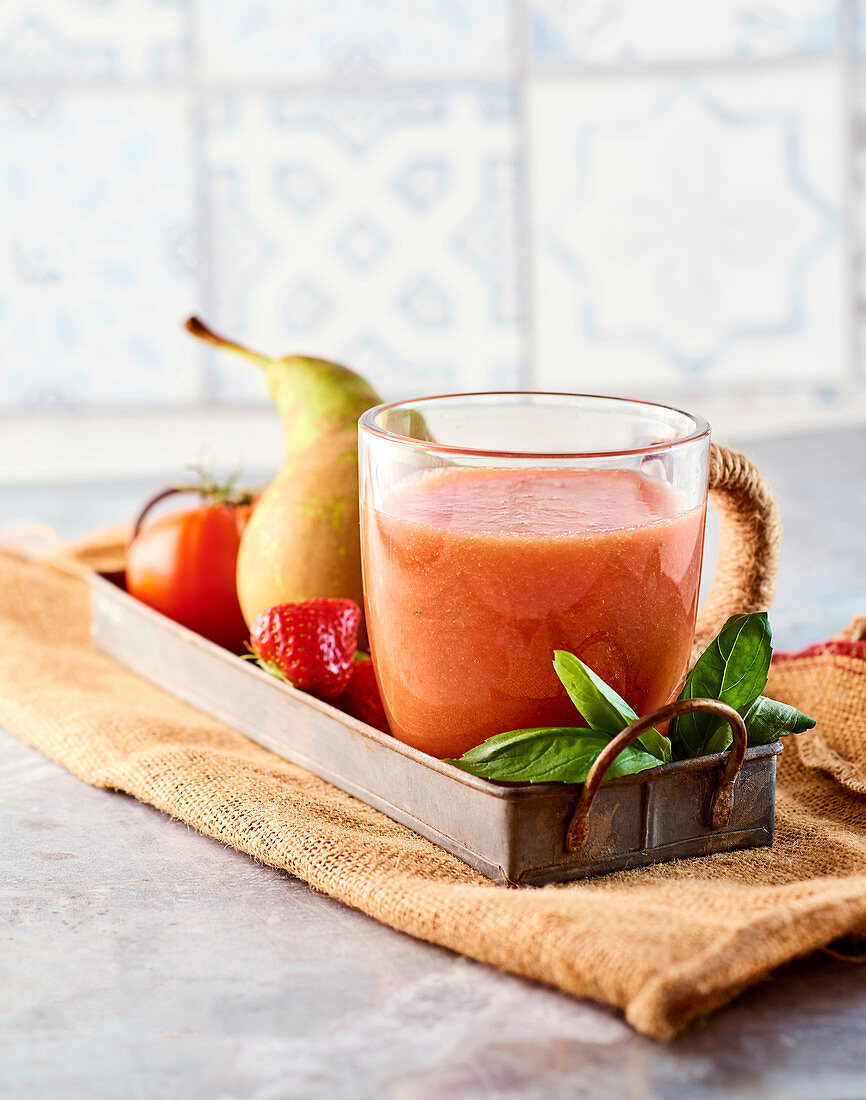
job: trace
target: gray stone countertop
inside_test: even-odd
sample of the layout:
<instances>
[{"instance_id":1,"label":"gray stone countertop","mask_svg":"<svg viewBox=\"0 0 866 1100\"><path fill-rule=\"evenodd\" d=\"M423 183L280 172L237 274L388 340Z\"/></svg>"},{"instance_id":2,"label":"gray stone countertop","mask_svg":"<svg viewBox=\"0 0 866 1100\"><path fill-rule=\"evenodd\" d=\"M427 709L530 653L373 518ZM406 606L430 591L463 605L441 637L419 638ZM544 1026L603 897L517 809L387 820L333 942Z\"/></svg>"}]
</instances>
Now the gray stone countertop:
<instances>
[{"instance_id":1,"label":"gray stone countertop","mask_svg":"<svg viewBox=\"0 0 866 1100\"><path fill-rule=\"evenodd\" d=\"M11 1100L42 1098L255 1098L259 1100L599 1097L621 1100L784 1097L788 1100L866 1098L866 969L819 956L787 967L677 1042L664 1047L635 1034L613 1012L516 979L397 933L127 797L90 788L0 730L0 965L0 1098ZM747 446L777 491L786 527L783 563L773 620L779 648L800 647L834 632L866 607L866 431L767 440ZM0 488L0 527L32 519L50 523L66 537L131 515L150 484Z\"/></svg>"}]
</instances>

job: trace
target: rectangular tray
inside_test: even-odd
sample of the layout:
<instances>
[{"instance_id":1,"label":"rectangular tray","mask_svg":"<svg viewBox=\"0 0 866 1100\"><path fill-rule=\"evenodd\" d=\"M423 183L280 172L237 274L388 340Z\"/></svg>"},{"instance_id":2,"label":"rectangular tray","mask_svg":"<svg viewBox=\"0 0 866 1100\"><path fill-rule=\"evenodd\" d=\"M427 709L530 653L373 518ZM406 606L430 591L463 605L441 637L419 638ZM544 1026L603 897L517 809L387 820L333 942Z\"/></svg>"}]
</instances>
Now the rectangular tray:
<instances>
[{"instance_id":1,"label":"rectangular tray","mask_svg":"<svg viewBox=\"0 0 866 1100\"><path fill-rule=\"evenodd\" d=\"M96 646L144 678L239 731L266 748L339 787L438 844L499 884L518 886L561 882L619 869L733 849L771 845L773 841L777 744L748 749L736 785L733 816L727 828L715 830L705 824L705 809L714 791L725 756L721 754L667 765L603 784L592 807L586 844L578 853L565 850L565 835L582 786L559 784L499 785L470 775L407 745L282 682L140 603L125 592L123 574L94 574L90 583L92 637Z\"/></svg>"}]
</instances>

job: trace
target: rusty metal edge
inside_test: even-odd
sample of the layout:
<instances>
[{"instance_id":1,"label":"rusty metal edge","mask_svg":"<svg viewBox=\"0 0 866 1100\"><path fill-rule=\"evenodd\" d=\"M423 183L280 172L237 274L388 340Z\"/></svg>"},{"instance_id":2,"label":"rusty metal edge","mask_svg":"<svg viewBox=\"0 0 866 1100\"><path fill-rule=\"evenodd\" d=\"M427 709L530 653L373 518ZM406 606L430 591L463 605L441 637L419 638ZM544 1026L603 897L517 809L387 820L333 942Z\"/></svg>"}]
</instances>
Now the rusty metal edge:
<instances>
[{"instance_id":1,"label":"rusty metal edge","mask_svg":"<svg viewBox=\"0 0 866 1100\"><path fill-rule=\"evenodd\" d=\"M716 853L707 847L707 836L677 841L650 849L629 852L590 864L583 864L581 868L581 879L683 858L697 858ZM508 885L520 887L540 886L553 882L576 881L571 864L552 864L545 866L533 867L521 873L515 878L506 880ZM774 838L773 830L761 827L724 833L724 845L719 848L718 852L772 846Z\"/></svg>"}]
</instances>

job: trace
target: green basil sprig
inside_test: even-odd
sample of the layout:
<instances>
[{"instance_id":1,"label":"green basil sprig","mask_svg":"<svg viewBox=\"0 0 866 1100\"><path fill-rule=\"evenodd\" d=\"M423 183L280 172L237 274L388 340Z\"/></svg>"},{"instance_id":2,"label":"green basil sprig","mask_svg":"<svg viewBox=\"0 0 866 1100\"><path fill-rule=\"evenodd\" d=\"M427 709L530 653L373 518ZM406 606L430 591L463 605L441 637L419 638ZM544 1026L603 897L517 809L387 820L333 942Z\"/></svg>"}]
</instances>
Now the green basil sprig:
<instances>
[{"instance_id":1,"label":"green basil sprig","mask_svg":"<svg viewBox=\"0 0 866 1100\"><path fill-rule=\"evenodd\" d=\"M609 735L607 741L639 717L624 699L576 656L566 651L558 650L554 652L554 669L576 708L593 731ZM671 758L671 742L652 727L639 736L638 741L657 761L668 762Z\"/></svg>"},{"instance_id":2,"label":"green basil sprig","mask_svg":"<svg viewBox=\"0 0 866 1100\"><path fill-rule=\"evenodd\" d=\"M611 739L608 735L581 728L544 727L506 732L493 736L467 752L460 759L447 761L475 775L491 779L534 783L555 781L569 783L584 783L592 764ZM658 766L662 761L633 744L617 756L606 774L607 779L630 774Z\"/></svg>"},{"instance_id":3,"label":"green basil sprig","mask_svg":"<svg viewBox=\"0 0 866 1100\"><path fill-rule=\"evenodd\" d=\"M772 654L772 636L766 612L734 615L727 621L719 634L697 661L680 694L679 699L706 697L718 699L737 709L745 722L749 746L768 744L789 732L801 733L815 726L814 721L794 708L767 698L761 694L766 685ZM674 758L685 759L725 751L733 741L730 728L723 720L700 711L680 716L671 722L669 732Z\"/></svg>"},{"instance_id":4,"label":"green basil sprig","mask_svg":"<svg viewBox=\"0 0 866 1100\"><path fill-rule=\"evenodd\" d=\"M813 728L816 724L814 720L793 707L760 695L742 716L746 726L749 746L766 745L789 733L798 734Z\"/></svg>"},{"instance_id":5,"label":"green basil sprig","mask_svg":"<svg viewBox=\"0 0 866 1100\"><path fill-rule=\"evenodd\" d=\"M718 699L741 712L751 707L766 685L772 654L771 635L767 613L753 613L733 616L695 664L680 694L679 699L704 698ZM704 712L695 712L680 716L671 723L669 734L677 758L688 758L723 751L731 743L732 733L724 720Z\"/></svg>"},{"instance_id":6,"label":"green basil sprig","mask_svg":"<svg viewBox=\"0 0 866 1100\"><path fill-rule=\"evenodd\" d=\"M574 655L560 650L554 653L554 669L587 727L548 727L510 731L495 735L457 759L447 761L465 771L488 779L517 782L583 782L596 758L613 737L638 717L632 708L588 666ZM763 696L772 655L771 634L766 613L755 613L733 616L696 663L678 698L716 698L728 703L743 716L750 745L764 745L790 733L801 733L815 726L815 721L794 708ZM670 723L668 738L651 728L618 756L606 773L605 780L654 768L669 760L695 757L724 751L731 743L730 727L716 717L701 712L681 716Z\"/></svg>"}]
</instances>

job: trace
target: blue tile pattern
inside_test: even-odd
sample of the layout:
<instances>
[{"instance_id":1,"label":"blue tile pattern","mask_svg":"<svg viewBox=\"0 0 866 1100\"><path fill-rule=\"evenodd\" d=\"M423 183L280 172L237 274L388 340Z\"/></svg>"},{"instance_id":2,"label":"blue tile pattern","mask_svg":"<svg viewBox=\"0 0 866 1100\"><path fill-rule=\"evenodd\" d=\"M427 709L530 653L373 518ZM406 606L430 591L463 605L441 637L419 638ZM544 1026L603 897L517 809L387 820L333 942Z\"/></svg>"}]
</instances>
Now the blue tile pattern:
<instances>
[{"instance_id":1,"label":"blue tile pattern","mask_svg":"<svg viewBox=\"0 0 866 1100\"><path fill-rule=\"evenodd\" d=\"M518 186L512 101L483 89L457 85L422 91L236 94L212 106L207 145L208 178L214 230L215 312L221 326L285 351L292 346L368 366L377 384L389 393L432 386L513 385L518 381L522 351L517 226ZM239 375L233 364L211 361L217 391L228 398L254 400L260 391L257 380Z\"/></svg>"},{"instance_id":2,"label":"blue tile pattern","mask_svg":"<svg viewBox=\"0 0 866 1100\"><path fill-rule=\"evenodd\" d=\"M451 165L444 157L419 155L401 167L392 177L391 184L393 192L406 203L417 213L422 215L436 206L445 197L452 185Z\"/></svg>"},{"instance_id":3,"label":"blue tile pattern","mask_svg":"<svg viewBox=\"0 0 866 1100\"><path fill-rule=\"evenodd\" d=\"M190 237L192 176L183 126L178 124L175 102L159 95L115 95L109 100L88 96L7 96L0 99L0 312L0 408L63 407L120 407L154 404L187 404L199 400L201 381L197 357L189 355L178 320L195 302L194 244Z\"/></svg>"},{"instance_id":4,"label":"blue tile pattern","mask_svg":"<svg viewBox=\"0 0 866 1100\"><path fill-rule=\"evenodd\" d=\"M626 386L746 379L763 357L763 380L783 384L796 375L826 382L844 366L841 354L817 367L805 351L814 340L829 347L841 337L841 326L833 328L834 303L843 301L840 148L821 128L823 116L841 113L841 89L829 70L791 81L787 76L766 77L744 97L743 77L718 78L713 82L647 79L626 85L596 82L591 97L540 91L534 107L544 118L550 146L536 149L539 285L552 291L539 302L542 347L539 366L547 380L569 382L567 363L583 363ZM556 340L551 336L565 300L571 336ZM786 356L768 356L771 340Z\"/></svg>"},{"instance_id":5,"label":"blue tile pattern","mask_svg":"<svg viewBox=\"0 0 866 1100\"><path fill-rule=\"evenodd\" d=\"M265 403L260 377L243 365L193 343L180 326L189 311L268 351L299 350L344 360L365 371L386 394L523 385L647 392L803 388L843 401L858 370L849 353L850 312L864 295L866 59L866 0L331 0L1 0L0 5L0 411Z\"/></svg>"},{"instance_id":6,"label":"blue tile pattern","mask_svg":"<svg viewBox=\"0 0 866 1100\"><path fill-rule=\"evenodd\" d=\"M489 322L494 326L507 328L522 323L524 305L521 294L520 260L515 235L501 232L502 220L509 217L519 188L518 163L512 154L495 154L487 158L481 169L482 192L477 206L461 225L454 239L455 248L485 281Z\"/></svg>"},{"instance_id":7,"label":"blue tile pattern","mask_svg":"<svg viewBox=\"0 0 866 1100\"><path fill-rule=\"evenodd\" d=\"M185 0L4 0L0 6L0 77L4 81L73 81L81 83L170 79L182 75L187 66L189 54Z\"/></svg>"},{"instance_id":8,"label":"blue tile pattern","mask_svg":"<svg viewBox=\"0 0 866 1100\"><path fill-rule=\"evenodd\" d=\"M710 3L676 0L529 0L528 16L531 57L540 66L565 63L606 64L684 60L791 56L832 52L839 37L839 4L834 0L714 0Z\"/></svg>"},{"instance_id":9,"label":"blue tile pattern","mask_svg":"<svg viewBox=\"0 0 866 1100\"><path fill-rule=\"evenodd\" d=\"M448 77L468 75L502 76L510 66L513 10L511 0L329 0L279 0L194 0L202 32L201 51L207 75L255 79L265 76L293 80L332 76L402 75L413 79L426 74Z\"/></svg>"}]
</instances>

